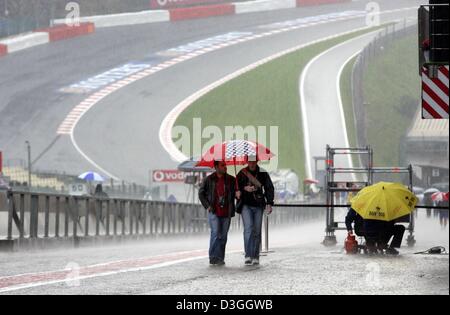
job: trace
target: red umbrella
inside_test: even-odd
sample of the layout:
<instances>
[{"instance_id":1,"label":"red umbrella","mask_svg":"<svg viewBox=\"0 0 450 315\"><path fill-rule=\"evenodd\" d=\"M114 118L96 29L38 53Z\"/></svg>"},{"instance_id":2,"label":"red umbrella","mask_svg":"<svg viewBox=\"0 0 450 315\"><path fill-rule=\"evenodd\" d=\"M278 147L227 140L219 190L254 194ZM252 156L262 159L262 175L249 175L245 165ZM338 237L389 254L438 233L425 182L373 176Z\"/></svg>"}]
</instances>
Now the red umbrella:
<instances>
[{"instance_id":1,"label":"red umbrella","mask_svg":"<svg viewBox=\"0 0 450 315\"><path fill-rule=\"evenodd\" d=\"M257 161L265 161L270 159L275 156L269 149L262 145L251 141L243 140L233 140L220 143L213 146L204 154L196 166L203 166L213 168L214 166L214 161L223 161L228 165L234 165L234 170L236 175L236 165L244 165L248 163L249 157L256 158ZM238 182L236 176L236 190L238 190Z\"/></svg>"},{"instance_id":2,"label":"red umbrella","mask_svg":"<svg viewBox=\"0 0 450 315\"><path fill-rule=\"evenodd\" d=\"M431 199L434 201L448 201L449 199L449 193L440 192L436 192L431 195Z\"/></svg>"},{"instance_id":3,"label":"red umbrella","mask_svg":"<svg viewBox=\"0 0 450 315\"><path fill-rule=\"evenodd\" d=\"M203 155L201 161L196 165L199 166L214 167L214 161L224 161L228 165L244 165L248 163L250 157L255 157L259 161L263 161L270 160L274 155L269 149L262 145L257 143L245 140L231 140L220 143L213 146Z\"/></svg>"}]
</instances>

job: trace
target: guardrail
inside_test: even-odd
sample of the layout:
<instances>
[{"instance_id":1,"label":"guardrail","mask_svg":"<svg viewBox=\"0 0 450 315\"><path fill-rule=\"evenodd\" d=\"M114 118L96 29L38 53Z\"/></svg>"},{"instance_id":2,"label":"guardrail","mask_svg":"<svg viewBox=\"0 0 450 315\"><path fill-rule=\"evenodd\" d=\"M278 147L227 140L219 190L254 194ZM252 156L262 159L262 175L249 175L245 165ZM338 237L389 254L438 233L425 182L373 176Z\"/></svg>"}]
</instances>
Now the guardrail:
<instances>
[{"instance_id":1,"label":"guardrail","mask_svg":"<svg viewBox=\"0 0 450 315\"><path fill-rule=\"evenodd\" d=\"M74 196L62 194L50 194L21 191L10 191L6 194L0 192L0 249L9 251L25 248L44 248L54 245L71 246L78 247L81 243L94 244L98 243L102 244L109 241L136 240L160 236L201 234L209 232L206 212L201 205L185 203L173 203L135 199L113 198L99 198L88 196ZM264 239L264 249L267 253L269 249L269 227L281 226L323 219L327 205L321 204L275 204L273 213L269 216L265 216L263 233ZM240 216L236 216L231 222L230 230L241 230ZM443 209L448 211L448 207L417 206L416 209ZM337 208L347 208L351 205L333 205Z\"/></svg>"},{"instance_id":2,"label":"guardrail","mask_svg":"<svg viewBox=\"0 0 450 315\"><path fill-rule=\"evenodd\" d=\"M62 194L50 194L27 192L9 192L7 198L7 234L6 238L10 240L16 238L23 239L27 237L32 238L47 237L72 237L142 235L163 234L189 232L195 232L202 230L195 225L189 224L196 218L201 217L201 206L192 204L168 203L163 202L121 198L101 198L89 196L74 196Z\"/></svg>"},{"instance_id":3,"label":"guardrail","mask_svg":"<svg viewBox=\"0 0 450 315\"><path fill-rule=\"evenodd\" d=\"M8 250L24 247L46 247L48 243L62 243L66 246L79 246L80 242L95 243L102 243L109 240L118 241L130 239L134 240L157 236L207 233L209 229L206 212L200 204L174 203L136 199L114 198L101 198L90 196L73 196L65 194L58 194L38 193L22 191L10 191L0 199L0 249ZM301 211L292 207L277 208L267 220L267 231L269 222L272 227L277 225L294 224L301 222L320 218L325 212L315 209L305 209ZM231 221L230 230L240 230L242 226L239 215Z\"/></svg>"}]
</instances>

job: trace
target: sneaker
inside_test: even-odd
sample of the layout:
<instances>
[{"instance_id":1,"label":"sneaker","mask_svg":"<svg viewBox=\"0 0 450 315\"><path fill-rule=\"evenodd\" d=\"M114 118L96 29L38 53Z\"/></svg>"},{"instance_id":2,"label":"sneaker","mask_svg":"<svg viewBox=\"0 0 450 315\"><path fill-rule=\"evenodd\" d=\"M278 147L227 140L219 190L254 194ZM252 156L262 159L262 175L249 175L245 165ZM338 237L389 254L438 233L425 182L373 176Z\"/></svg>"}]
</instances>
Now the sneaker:
<instances>
[{"instance_id":1,"label":"sneaker","mask_svg":"<svg viewBox=\"0 0 450 315\"><path fill-rule=\"evenodd\" d=\"M374 246L367 246L367 251L369 255L378 255L378 251L376 247Z\"/></svg>"},{"instance_id":2,"label":"sneaker","mask_svg":"<svg viewBox=\"0 0 450 315\"><path fill-rule=\"evenodd\" d=\"M259 258L253 258L252 261L252 265L259 265Z\"/></svg>"},{"instance_id":3,"label":"sneaker","mask_svg":"<svg viewBox=\"0 0 450 315\"><path fill-rule=\"evenodd\" d=\"M216 258L210 258L209 262L211 266L215 266L218 265L218 262Z\"/></svg>"},{"instance_id":4,"label":"sneaker","mask_svg":"<svg viewBox=\"0 0 450 315\"><path fill-rule=\"evenodd\" d=\"M399 255L399 251L392 247L388 247L386 250L386 254L389 255Z\"/></svg>"},{"instance_id":5,"label":"sneaker","mask_svg":"<svg viewBox=\"0 0 450 315\"><path fill-rule=\"evenodd\" d=\"M245 257L245 265L252 265L252 259L249 257Z\"/></svg>"},{"instance_id":6,"label":"sneaker","mask_svg":"<svg viewBox=\"0 0 450 315\"><path fill-rule=\"evenodd\" d=\"M217 263L218 266L224 266L225 264L226 263L222 260L218 260Z\"/></svg>"}]
</instances>

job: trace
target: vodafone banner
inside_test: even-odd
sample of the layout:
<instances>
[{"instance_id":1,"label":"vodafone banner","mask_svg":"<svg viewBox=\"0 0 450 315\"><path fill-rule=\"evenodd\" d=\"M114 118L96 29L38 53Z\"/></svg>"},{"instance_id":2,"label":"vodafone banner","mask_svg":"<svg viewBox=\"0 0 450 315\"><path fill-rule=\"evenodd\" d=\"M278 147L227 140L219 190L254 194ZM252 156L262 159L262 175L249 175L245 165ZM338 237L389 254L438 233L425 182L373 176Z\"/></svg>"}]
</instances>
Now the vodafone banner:
<instances>
[{"instance_id":1,"label":"vodafone banner","mask_svg":"<svg viewBox=\"0 0 450 315\"><path fill-rule=\"evenodd\" d=\"M153 9L162 9L171 8L182 7L201 4L214 4L223 3L227 1L221 0L150 0L150 7Z\"/></svg>"},{"instance_id":2,"label":"vodafone banner","mask_svg":"<svg viewBox=\"0 0 450 315\"><path fill-rule=\"evenodd\" d=\"M188 174L177 170L154 170L153 173L153 182L156 183L184 183L185 179Z\"/></svg>"}]
</instances>

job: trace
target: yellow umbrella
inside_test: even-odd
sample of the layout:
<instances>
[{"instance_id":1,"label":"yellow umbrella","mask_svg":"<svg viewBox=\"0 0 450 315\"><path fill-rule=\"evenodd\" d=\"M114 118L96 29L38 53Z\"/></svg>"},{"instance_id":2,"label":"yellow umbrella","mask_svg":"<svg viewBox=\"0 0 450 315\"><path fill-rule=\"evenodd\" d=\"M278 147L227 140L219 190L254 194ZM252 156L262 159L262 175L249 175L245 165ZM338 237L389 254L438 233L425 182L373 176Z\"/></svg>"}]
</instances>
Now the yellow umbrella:
<instances>
[{"instance_id":1,"label":"yellow umbrella","mask_svg":"<svg viewBox=\"0 0 450 315\"><path fill-rule=\"evenodd\" d=\"M352 208L365 219L379 220L386 221L391 221L411 213L418 201L416 196L405 186L399 183L379 182L379 183L363 188L357 195L350 200Z\"/></svg>"}]
</instances>

